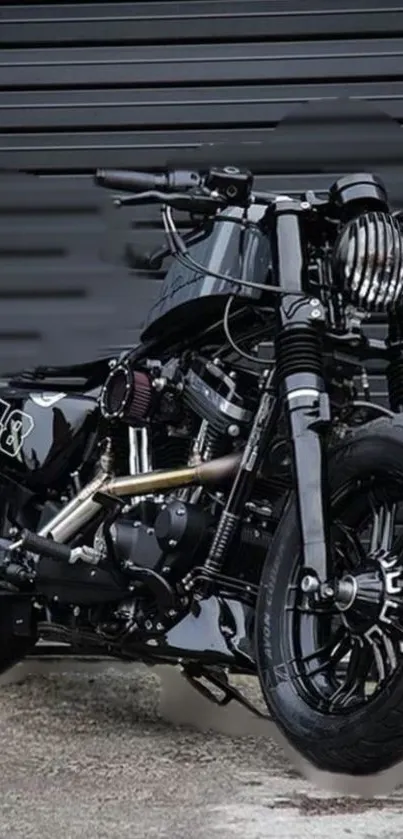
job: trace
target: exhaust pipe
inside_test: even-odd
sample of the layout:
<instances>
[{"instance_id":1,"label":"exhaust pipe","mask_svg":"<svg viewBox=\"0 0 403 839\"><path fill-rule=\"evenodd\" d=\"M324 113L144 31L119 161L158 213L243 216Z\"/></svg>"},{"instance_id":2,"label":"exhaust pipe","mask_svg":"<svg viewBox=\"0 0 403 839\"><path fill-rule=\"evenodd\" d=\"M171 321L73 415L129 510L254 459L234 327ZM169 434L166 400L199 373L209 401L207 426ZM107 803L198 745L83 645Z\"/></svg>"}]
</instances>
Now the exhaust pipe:
<instances>
[{"instance_id":1,"label":"exhaust pipe","mask_svg":"<svg viewBox=\"0 0 403 839\"><path fill-rule=\"evenodd\" d=\"M123 497L128 495L133 496L179 487L194 485L203 485L211 483L217 483L234 474L242 456L233 454L193 466L190 466L175 470L157 471L134 476L128 476L117 478L107 482L103 490L107 494Z\"/></svg>"},{"instance_id":2,"label":"exhaust pipe","mask_svg":"<svg viewBox=\"0 0 403 839\"><path fill-rule=\"evenodd\" d=\"M52 520L40 531L39 536L49 536L57 542L64 542L71 538L103 508L92 499L97 490L117 497L134 496L187 486L217 484L228 478L234 476L241 462L242 454L232 454L195 465L173 470L155 471L135 476L128 476L112 478L107 474L101 475L88 485Z\"/></svg>"}]
</instances>

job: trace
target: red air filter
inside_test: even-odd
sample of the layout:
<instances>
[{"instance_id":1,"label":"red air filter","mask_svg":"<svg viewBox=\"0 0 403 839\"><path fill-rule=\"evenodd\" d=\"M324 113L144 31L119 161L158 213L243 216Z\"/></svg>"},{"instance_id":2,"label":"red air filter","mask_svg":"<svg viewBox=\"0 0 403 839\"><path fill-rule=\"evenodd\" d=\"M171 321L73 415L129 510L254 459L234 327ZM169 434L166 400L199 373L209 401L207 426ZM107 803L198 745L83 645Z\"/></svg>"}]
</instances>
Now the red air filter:
<instances>
[{"instance_id":1,"label":"red air filter","mask_svg":"<svg viewBox=\"0 0 403 839\"><path fill-rule=\"evenodd\" d=\"M107 379L101 393L100 400L100 406L103 417L110 420L119 419L131 425L136 426L142 425L149 417L151 411L154 393L152 386L152 380L148 372L132 369L128 364L121 362L113 369Z\"/></svg>"}]
</instances>

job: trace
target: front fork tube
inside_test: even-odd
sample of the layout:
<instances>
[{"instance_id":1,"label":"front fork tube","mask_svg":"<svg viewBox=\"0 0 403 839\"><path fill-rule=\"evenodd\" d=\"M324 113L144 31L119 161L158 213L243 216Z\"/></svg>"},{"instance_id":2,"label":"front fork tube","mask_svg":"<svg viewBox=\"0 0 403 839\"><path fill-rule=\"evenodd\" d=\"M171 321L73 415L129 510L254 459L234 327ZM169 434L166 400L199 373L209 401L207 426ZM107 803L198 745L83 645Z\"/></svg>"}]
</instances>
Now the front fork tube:
<instances>
[{"instance_id":1,"label":"front fork tube","mask_svg":"<svg viewBox=\"0 0 403 839\"><path fill-rule=\"evenodd\" d=\"M302 557L305 570L313 572L322 584L330 578L329 550L330 542L329 534L330 522L329 509L330 505L327 470L327 457L324 432L330 420L329 399L323 388L323 383L316 374L298 374L286 377L282 384L284 404L287 415L293 454L294 487L296 492L300 531L303 553Z\"/></svg>"},{"instance_id":2,"label":"front fork tube","mask_svg":"<svg viewBox=\"0 0 403 839\"><path fill-rule=\"evenodd\" d=\"M324 444L324 432L330 421L330 407L322 372L322 351L320 334L325 324L325 313L320 300L308 296L309 281L305 218L313 211L309 203L279 196L271 214L271 240L274 276L283 292L277 311L276 360L279 394L282 399L287 417L293 454L293 467L303 553L302 560L306 571L311 570L323 584L329 577L330 568L329 553L329 494L326 469L326 454Z\"/></svg>"}]
</instances>

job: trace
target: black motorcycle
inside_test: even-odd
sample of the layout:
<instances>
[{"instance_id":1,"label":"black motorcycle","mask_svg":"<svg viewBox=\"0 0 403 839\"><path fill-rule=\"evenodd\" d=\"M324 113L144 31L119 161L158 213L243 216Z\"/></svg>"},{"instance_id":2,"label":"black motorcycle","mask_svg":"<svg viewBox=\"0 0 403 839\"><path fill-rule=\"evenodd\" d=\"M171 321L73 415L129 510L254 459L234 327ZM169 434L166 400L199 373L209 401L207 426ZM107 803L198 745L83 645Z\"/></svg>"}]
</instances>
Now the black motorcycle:
<instances>
[{"instance_id":1,"label":"black motorcycle","mask_svg":"<svg viewBox=\"0 0 403 839\"><path fill-rule=\"evenodd\" d=\"M229 682L228 673L258 673L269 712L294 747L316 766L329 771L369 774L388 767L403 757L403 544L399 529L399 507L403 499L403 339L399 314L403 301L403 238L399 214L391 214L383 181L368 173L340 177L325 195L308 192L298 199L255 190L251 172L232 165L200 171L173 170L158 174L99 170L96 183L120 192L119 204L136 205L154 202L161 206L168 247L148 260L153 265L172 253L175 257L148 318L140 345L116 359L64 370L38 370L3 383L0 391L1 507L2 511L0 640L2 670L29 652L39 636L108 651L114 656L153 663L179 663L186 677L215 701L244 700ZM391 411L371 402L367 375L382 368L387 376ZM384 313L390 326L387 341L369 340L362 323L372 312ZM193 232L181 236L172 211L191 213Z\"/></svg>"}]
</instances>

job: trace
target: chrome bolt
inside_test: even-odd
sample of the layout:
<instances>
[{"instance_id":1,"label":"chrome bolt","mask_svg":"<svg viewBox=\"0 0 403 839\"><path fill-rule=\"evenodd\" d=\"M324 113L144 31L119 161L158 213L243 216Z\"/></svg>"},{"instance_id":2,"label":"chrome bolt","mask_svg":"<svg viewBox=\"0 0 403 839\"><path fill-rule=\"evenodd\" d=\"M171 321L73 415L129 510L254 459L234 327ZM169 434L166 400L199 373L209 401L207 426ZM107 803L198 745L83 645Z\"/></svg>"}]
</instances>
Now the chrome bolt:
<instances>
[{"instance_id":1,"label":"chrome bolt","mask_svg":"<svg viewBox=\"0 0 403 839\"><path fill-rule=\"evenodd\" d=\"M169 547L173 548L177 546L177 540L173 539L172 539L170 540L169 541Z\"/></svg>"},{"instance_id":2,"label":"chrome bolt","mask_svg":"<svg viewBox=\"0 0 403 839\"><path fill-rule=\"evenodd\" d=\"M317 591L319 587L319 582L315 576L311 575L307 575L302 579L301 584L301 589L305 594L309 594L313 593Z\"/></svg>"},{"instance_id":3,"label":"chrome bolt","mask_svg":"<svg viewBox=\"0 0 403 839\"><path fill-rule=\"evenodd\" d=\"M320 309L313 309L311 313L311 318L314 319L319 319L322 317L322 313Z\"/></svg>"},{"instance_id":4,"label":"chrome bolt","mask_svg":"<svg viewBox=\"0 0 403 839\"><path fill-rule=\"evenodd\" d=\"M232 437L236 437L239 436L240 430L238 425L234 424L233 424L228 427L228 435Z\"/></svg>"}]
</instances>

